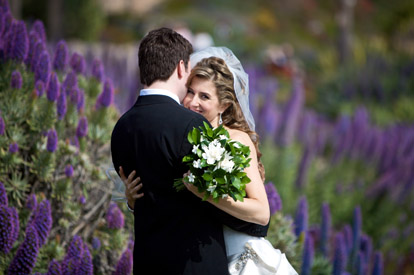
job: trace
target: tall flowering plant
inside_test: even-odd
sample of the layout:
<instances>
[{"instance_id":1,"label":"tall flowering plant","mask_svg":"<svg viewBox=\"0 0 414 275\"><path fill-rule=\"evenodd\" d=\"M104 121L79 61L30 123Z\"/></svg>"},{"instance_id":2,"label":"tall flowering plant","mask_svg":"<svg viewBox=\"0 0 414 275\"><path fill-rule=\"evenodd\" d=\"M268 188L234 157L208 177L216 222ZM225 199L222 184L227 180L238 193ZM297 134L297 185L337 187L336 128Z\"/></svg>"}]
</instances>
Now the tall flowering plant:
<instances>
[{"instance_id":1,"label":"tall flowering plant","mask_svg":"<svg viewBox=\"0 0 414 275\"><path fill-rule=\"evenodd\" d=\"M181 190L185 188L183 180L192 184L197 187L199 192L205 194L202 200L206 200L211 197L216 203L221 198L230 196L236 201L242 201L246 194L245 190L246 184L251 181L243 169L249 166L251 158L249 158L250 152L250 148L236 141L230 139L228 131L221 125L213 130L205 121L204 126L200 126L199 129L195 128L188 133L188 140L193 146L192 152L183 158L183 162L188 164L190 171L189 176L175 180L174 186L177 190Z\"/></svg>"}]
</instances>

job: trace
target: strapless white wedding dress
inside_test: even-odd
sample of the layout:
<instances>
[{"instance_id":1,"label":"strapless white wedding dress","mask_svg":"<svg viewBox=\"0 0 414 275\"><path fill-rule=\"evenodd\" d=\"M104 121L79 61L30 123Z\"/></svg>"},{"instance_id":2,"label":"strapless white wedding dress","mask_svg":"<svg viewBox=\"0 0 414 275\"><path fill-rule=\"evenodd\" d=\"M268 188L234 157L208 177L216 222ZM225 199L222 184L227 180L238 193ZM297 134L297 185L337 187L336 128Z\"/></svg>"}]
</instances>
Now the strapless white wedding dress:
<instances>
[{"instance_id":1,"label":"strapless white wedding dress","mask_svg":"<svg viewBox=\"0 0 414 275\"><path fill-rule=\"evenodd\" d=\"M229 266L229 271L230 275L238 274L239 275L266 275L270 274L283 275L296 275L298 274L291 265L284 254L279 250L274 248L271 243L262 237L255 237L233 230L226 226L224 226L223 231Z\"/></svg>"}]
</instances>

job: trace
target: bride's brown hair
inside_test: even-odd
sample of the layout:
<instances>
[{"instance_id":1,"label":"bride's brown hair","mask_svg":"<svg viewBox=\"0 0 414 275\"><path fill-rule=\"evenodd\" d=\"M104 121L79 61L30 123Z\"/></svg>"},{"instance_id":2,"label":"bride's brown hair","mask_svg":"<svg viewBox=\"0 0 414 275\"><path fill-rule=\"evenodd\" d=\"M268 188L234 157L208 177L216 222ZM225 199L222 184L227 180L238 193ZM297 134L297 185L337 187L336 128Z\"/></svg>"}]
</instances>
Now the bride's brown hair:
<instances>
[{"instance_id":1,"label":"bride's brown hair","mask_svg":"<svg viewBox=\"0 0 414 275\"><path fill-rule=\"evenodd\" d=\"M234 80L233 75L222 58L210 57L209 58L205 58L196 64L192 70L187 82L187 88L191 83L193 78L196 77L212 81L215 85L220 106L228 106L222 115L223 124L229 128L242 131L248 134L254 145L257 153L258 168L263 182L265 179L265 169L260 159L262 155L259 149L259 138L258 134L250 129L241 109L234 90Z\"/></svg>"}]
</instances>

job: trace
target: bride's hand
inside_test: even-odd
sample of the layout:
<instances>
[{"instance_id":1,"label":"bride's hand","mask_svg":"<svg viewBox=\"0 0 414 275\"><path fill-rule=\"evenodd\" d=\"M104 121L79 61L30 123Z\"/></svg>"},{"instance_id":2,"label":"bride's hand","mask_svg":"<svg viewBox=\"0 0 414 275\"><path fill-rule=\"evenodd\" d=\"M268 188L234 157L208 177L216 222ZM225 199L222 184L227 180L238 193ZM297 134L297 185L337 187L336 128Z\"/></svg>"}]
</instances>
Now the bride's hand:
<instances>
[{"instance_id":1,"label":"bride's hand","mask_svg":"<svg viewBox=\"0 0 414 275\"><path fill-rule=\"evenodd\" d=\"M128 206L132 209L134 209L135 200L140 198L144 196L144 193L138 193L138 191L142 189L143 185L142 183L139 183L141 179L138 176L135 180L133 179L136 173L135 171L132 171L129 175L127 179L125 175L122 167L120 167L119 171L121 179L125 185L125 195L126 197L128 202Z\"/></svg>"},{"instance_id":2,"label":"bride's hand","mask_svg":"<svg viewBox=\"0 0 414 275\"><path fill-rule=\"evenodd\" d=\"M189 172L183 174L183 183L187 189L188 190L198 197L201 198L205 197L204 196L204 193L201 193L199 192L197 187L196 187L192 184L185 181L184 178L188 176L190 173L190 171L187 171Z\"/></svg>"}]
</instances>

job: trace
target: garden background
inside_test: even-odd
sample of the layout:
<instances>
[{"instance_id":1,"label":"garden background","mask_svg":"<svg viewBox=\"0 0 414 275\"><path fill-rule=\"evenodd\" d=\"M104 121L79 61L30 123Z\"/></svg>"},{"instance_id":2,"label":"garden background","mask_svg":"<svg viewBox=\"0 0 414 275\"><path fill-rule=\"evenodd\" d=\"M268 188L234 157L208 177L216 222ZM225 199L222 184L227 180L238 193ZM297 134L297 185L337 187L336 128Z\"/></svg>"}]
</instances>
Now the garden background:
<instances>
[{"instance_id":1,"label":"garden background","mask_svg":"<svg viewBox=\"0 0 414 275\"><path fill-rule=\"evenodd\" d=\"M133 218L123 203L111 201L112 186L104 171L111 166L110 135L115 122L134 102L140 87L137 66L137 49L141 38L151 29L163 26L174 28L191 41L196 50L210 45L230 47L241 60L249 74L250 88L250 105L261 140L262 159L266 169L266 184L272 215L268 238L275 247L282 250L300 274L414 274L414 62L414 2L409 0L388 1L384 0L289 0L272 1L128 0L0 0L0 273L81 274L130 274L132 266L133 236Z\"/></svg>"}]
</instances>

